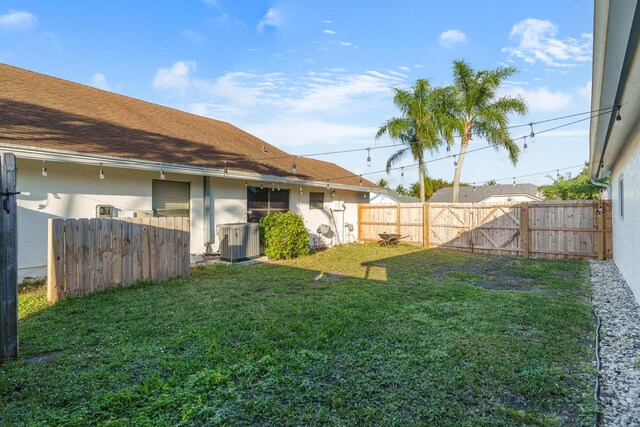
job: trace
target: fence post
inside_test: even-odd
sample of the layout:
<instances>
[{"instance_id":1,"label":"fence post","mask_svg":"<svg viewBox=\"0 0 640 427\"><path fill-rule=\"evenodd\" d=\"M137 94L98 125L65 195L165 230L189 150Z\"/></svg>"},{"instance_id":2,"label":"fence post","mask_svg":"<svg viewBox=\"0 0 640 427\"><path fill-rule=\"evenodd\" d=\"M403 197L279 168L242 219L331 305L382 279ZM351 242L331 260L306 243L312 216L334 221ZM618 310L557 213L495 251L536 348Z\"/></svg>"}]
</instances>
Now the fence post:
<instances>
[{"instance_id":1,"label":"fence post","mask_svg":"<svg viewBox=\"0 0 640 427\"><path fill-rule=\"evenodd\" d=\"M64 220L60 219L48 219L48 259L47 263L48 267L47 278L47 298L48 302L56 302L66 297L65 289L64 254L65 241L64 234Z\"/></svg>"},{"instance_id":2,"label":"fence post","mask_svg":"<svg viewBox=\"0 0 640 427\"><path fill-rule=\"evenodd\" d=\"M429 247L430 231L429 205L427 202L423 203L423 247L427 248Z\"/></svg>"},{"instance_id":3,"label":"fence post","mask_svg":"<svg viewBox=\"0 0 640 427\"><path fill-rule=\"evenodd\" d=\"M522 252L522 256L527 259L530 255L529 222L529 206L528 202L523 202L521 207L520 216L520 229Z\"/></svg>"},{"instance_id":4,"label":"fence post","mask_svg":"<svg viewBox=\"0 0 640 427\"><path fill-rule=\"evenodd\" d=\"M357 225L358 229L358 241L362 241L362 208L361 204L359 204L357 205L358 215L358 221Z\"/></svg>"},{"instance_id":5,"label":"fence post","mask_svg":"<svg viewBox=\"0 0 640 427\"><path fill-rule=\"evenodd\" d=\"M397 234L401 234L401 206L399 202L397 205L397 217L396 232Z\"/></svg>"},{"instance_id":6,"label":"fence post","mask_svg":"<svg viewBox=\"0 0 640 427\"><path fill-rule=\"evenodd\" d=\"M14 153L3 153L0 160L0 191L2 195L0 199L0 360L18 357L18 322L17 299L17 236L16 219L17 215L16 190L16 162Z\"/></svg>"}]
</instances>

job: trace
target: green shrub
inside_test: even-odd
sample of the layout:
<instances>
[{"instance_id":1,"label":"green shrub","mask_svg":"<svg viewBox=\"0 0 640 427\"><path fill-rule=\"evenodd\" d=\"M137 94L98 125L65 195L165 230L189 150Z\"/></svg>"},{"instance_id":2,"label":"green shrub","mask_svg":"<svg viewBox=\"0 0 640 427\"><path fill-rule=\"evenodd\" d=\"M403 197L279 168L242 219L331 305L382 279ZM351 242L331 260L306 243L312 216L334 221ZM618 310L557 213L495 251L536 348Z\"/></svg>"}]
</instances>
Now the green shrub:
<instances>
[{"instance_id":1,"label":"green shrub","mask_svg":"<svg viewBox=\"0 0 640 427\"><path fill-rule=\"evenodd\" d=\"M267 215L260 220L260 233L261 241L265 248L265 254L271 259L289 259L310 253L309 244L310 239L308 230L306 228L302 216L292 212L278 213L280 212Z\"/></svg>"}]
</instances>

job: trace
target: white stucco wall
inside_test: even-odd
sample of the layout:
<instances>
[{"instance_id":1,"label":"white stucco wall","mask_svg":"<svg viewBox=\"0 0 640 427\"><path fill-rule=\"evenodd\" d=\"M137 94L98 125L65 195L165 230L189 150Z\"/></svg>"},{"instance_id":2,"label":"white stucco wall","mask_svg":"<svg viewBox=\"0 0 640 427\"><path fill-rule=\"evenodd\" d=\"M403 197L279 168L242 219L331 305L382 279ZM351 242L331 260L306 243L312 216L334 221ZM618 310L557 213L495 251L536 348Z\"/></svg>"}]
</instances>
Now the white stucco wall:
<instances>
[{"instance_id":1,"label":"white stucco wall","mask_svg":"<svg viewBox=\"0 0 640 427\"><path fill-rule=\"evenodd\" d=\"M369 203L372 204L397 204L399 203L395 200L384 194L380 194L371 192L373 193L370 193L370 199Z\"/></svg>"},{"instance_id":2,"label":"white stucco wall","mask_svg":"<svg viewBox=\"0 0 640 427\"><path fill-rule=\"evenodd\" d=\"M105 179L101 181L98 176L99 167L66 163L47 162L48 177L41 174L42 162L17 158L17 190L21 192L18 198L18 268L19 282L28 277L41 278L46 274L47 252L47 224L49 218L95 218L97 205L111 205L122 211L152 211L152 181L159 178L159 172L104 167ZM311 246L337 245L338 239L335 235L329 238L318 236L315 232L320 224L329 224L333 231L337 230L341 242L354 242L357 238L357 204L368 202L364 192L336 190L334 198L331 190L304 186L302 195L297 185L281 185L280 189L290 189L290 210L302 214L311 233ZM212 229L215 236L216 224L246 222L247 193L245 181L225 178L211 178ZM208 239L205 235L204 182L201 176L166 173L166 180L190 182L191 253L203 253ZM325 193L323 209L309 209L309 191ZM335 224L332 220L331 208L333 200L344 202L345 210L334 213ZM349 223L355 225L352 233L344 226ZM218 247L219 239L216 238L212 246L215 251ZM248 185L260 185L260 182L248 182Z\"/></svg>"},{"instance_id":3,"label":"white stucco wall","mask_svg":"<svg viewBox=\"0 0 640 427\"><path fill-rule=\"evenodd\" d=\"M636 300L640 302L640 132L638 124L625 149L615 164L611 174L613 222L613 259L622 274L634 293ZM619 179L624 176L624 216L620 216Z\"/></svg>"},{"instance_id":4,"label":"white stucco wall","mask_svg":"<svg viewBox=\"0 0 640 427\"><path fill-rule=\"evenodd\" d=\"M96 214L96 205L113 205L117 210L152 211L152 181L159 178L159 173L124 169L104 168L106 179L100 180L98 176L99 167L61 163L47 162L48 177L41 174L42 162L17 158L17 190L22 193L17 197L18 209L18 274L20 282L26 277L42 277L46 274L47 254L47 226L49 218L94 218ZM191 232L191 252L202 252L204 239L203 234L203 177L166 173L166 180L190 182Z\"/></svg>"},{"instance_id":5,"label":"white stucco wall","mask_svg":"<svg viewBox=\"0 0 640 427\"><path fill-rule=\"evenodd\" d=\"M304 218L306 227L310 230L312 246L324 246L338 244L338 241L345 243L354 242L357 238L357 204L368 202L368 193L342 190L336 190L333 198L332 191L325 188L303 186L303 193L301 194L297 185L280 185L279 188L289 190L289 210L301 214ZM211 187L214 216L214 227L219 224L246 222L247 194L246 186L260 186L259 182L252 181L234 180L226 178L211 178ZM323 209L309 209L309 192L324 192L324 203ZM330 225L334 233L338 231L339 240L335 235L328 238L316 234L318 227L323 224ZM342 202L345 211L338 211L333 213L334 224L331 211L334 201ZM217 249L219 244L217 235L212 249ZM350 232L345 226L353 223L354 229ZM271 183L263 183L268 187Z\"/></svg>"}]
</instances>

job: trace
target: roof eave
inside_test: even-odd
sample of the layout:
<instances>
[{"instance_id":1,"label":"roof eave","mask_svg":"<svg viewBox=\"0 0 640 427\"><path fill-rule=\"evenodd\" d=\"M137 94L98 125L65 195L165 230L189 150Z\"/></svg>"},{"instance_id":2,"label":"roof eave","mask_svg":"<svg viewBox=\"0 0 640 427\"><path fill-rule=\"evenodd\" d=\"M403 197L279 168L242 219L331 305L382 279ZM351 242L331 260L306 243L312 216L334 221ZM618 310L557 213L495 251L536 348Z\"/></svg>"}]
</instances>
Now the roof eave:
<instances>
[{"instance_id":1,"label":"roof eave","mask_svg":"<svg viewBox=\"0 0 640 427\"><path fill-rule=\"evenodd\" d=\"M210 168L171 163L164 163L145 160L90 154L65 150L54 149L12 144L0 142L0 151L11 151L19 158L34 160L91 165L101 164L106 167L152 171L164 170L165 172L243 180L308 186L315 187L326 187L328 182L299 178L291 178L273 175L244 172L229 171L225 174L224 169ZM334 189L364 192L379 191L379 188L367 186L357 186L335 183L331 183L330 188Z\"/></svg>"}]
</instances>

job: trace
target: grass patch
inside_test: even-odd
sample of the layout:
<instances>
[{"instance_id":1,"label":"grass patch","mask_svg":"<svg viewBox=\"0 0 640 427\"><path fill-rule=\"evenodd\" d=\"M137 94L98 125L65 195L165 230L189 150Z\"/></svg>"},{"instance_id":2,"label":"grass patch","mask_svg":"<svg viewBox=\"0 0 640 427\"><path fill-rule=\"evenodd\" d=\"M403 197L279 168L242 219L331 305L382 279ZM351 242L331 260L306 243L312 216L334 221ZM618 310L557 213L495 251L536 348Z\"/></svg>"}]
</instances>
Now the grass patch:
<instances>
[{"instance_id":1,"label":"grass patch","mask_svg":"<svg viewBox=\"0 0 640 427\"><path fill-rule=\"evenodd\" d=\"M556 425L589 424L594 408L589 368L593 326L586 279L588 272L586 262L531 260L506 257L485 257L442 250L424 250L414 247L381 248L376 245L348 245L290 261L245 267L211 266L193 268L191 278L108 291L47 306L44 287L20 289L21 359L0 364L0 420L7 425L34 424L198 425L207 424L299 425L303 424ZM487 289L483 282L508 283L506 289Z\"/></svg>"}]
</instances>

